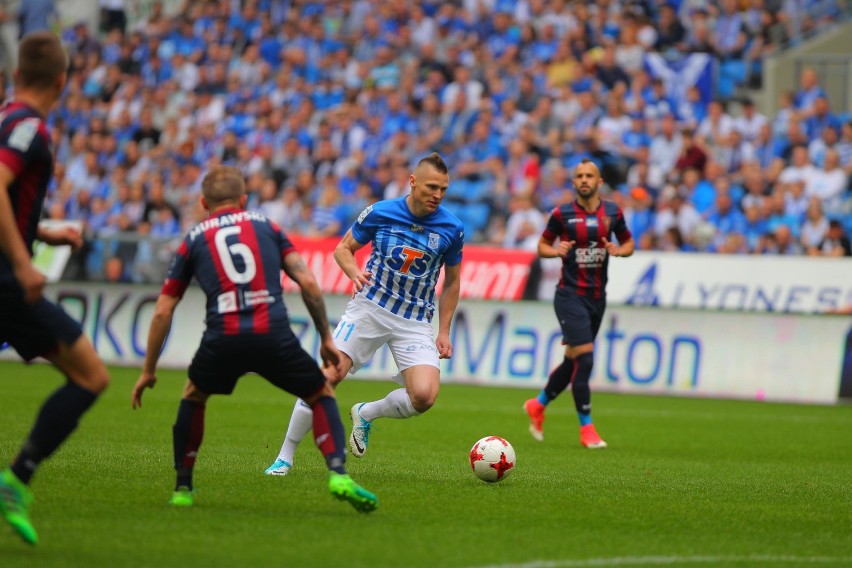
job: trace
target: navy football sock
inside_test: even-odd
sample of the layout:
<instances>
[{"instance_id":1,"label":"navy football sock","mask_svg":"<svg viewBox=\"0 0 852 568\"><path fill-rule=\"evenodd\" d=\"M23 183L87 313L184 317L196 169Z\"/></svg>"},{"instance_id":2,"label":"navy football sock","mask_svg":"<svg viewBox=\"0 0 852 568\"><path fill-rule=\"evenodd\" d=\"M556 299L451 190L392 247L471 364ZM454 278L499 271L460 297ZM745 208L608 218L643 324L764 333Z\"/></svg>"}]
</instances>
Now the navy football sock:
<instances>
[{"instance_id":1,"label":"navy football sock","mask_svg":"<svg viewBox=\"0 0 852 568\"><path fill-rule=\"evenodd\" d=\"M581 424L583 421L582 415L590 416L591 408L591 396L589 382L593 366L593 354L589 352L580 355L576 357L576 370L571 385L577 413L581 416ZM588 423L592 423L589 418Z\"/></svg>"},{"instance_id":2,"label":"navy football sock","mask_svg":"<svg viewBox=\"0 0 852 568\"><path fill-rule=\"evenodd\" d=\"M176 422L173 426L173 441L175 470L177 474L176 487L186 487L192 489L192 478L193 470L199 448L203 439L204 429L204 421L206 406L190 400L182 399L179 406Z\"/></svg>"},{"instance_id":3,"label":"navy football sock","mask_svg":"<svg viewBox=\"0 0 852 568\"><path fill-rule=\"evenodd\" d=\"M39 464L53 453L75 429L80 418L96 400L98 395L76 384L68 382L53 393L44 403L38 415L34 426L20 452L11 465L12 472L24 483L29 483Z\"/></svg>"},{"instance_id":4,"label":"navy football sock","mask_svg":"<svg viewBox=\"0 0 852 568\"><path fill-rule=\"evenodd\" d=\"M538 396L538 401L545 406L560 395L567 387L570 384L575 368L574 360L566 356L561 363L550 373L547 384Z\"/></svg>"},{"instance_id":5,"label":"navy football sock","mask_svg":"<svg viewBox=\"0 0 852 568\"><path fill-rule=\"evenodd\" d=\"M312 405L313 415L312 429L316 444L324 456L329 470L342 474L346 473L345 468L345 433L336 401L332 396L322 396Z\"/></svg>"}]
</instances>

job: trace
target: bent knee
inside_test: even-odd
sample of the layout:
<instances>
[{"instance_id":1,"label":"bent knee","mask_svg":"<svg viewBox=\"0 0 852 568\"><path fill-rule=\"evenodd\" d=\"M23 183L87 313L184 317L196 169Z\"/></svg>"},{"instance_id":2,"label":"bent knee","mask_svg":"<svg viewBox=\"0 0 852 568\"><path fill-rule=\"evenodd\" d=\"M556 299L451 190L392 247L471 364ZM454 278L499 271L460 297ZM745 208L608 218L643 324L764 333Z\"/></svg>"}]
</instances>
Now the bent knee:
<instances>
[{"instance_id":1,"label":"bent knee","mask_svg":"<svg viewBox=\"0 0 852 568\"><path fill-rule=\"evenodd\" d=\"M93 392L99 394L103 392L109 385L111 381L111 377L105 369L104 371L93 376L90 381L91 386L88 388Z\"/></svg>"},{"instance_id":2,"label":"bent knee","mask_svg":"<svg viewBox=\"0 0 852 568\"><path fill-rule=\"evenodd\" d=\"M430 409L434 404L437 398L437 392L420 392L422 393L415 392L408 394L413 407L417 412L422 414Z\"/></svg>"},{"instance_id":3,"label":"bent knee","mask_svg":"<svg viewBox=\"0 0 852 568\"><path fill-rule=\"evenodd\" d=\"M111 378L106 368L100 368L84 374L68 374L68 378L75 384L92 392L98 395L102 393L110 384Z\"/></svg>"}]
</instances>

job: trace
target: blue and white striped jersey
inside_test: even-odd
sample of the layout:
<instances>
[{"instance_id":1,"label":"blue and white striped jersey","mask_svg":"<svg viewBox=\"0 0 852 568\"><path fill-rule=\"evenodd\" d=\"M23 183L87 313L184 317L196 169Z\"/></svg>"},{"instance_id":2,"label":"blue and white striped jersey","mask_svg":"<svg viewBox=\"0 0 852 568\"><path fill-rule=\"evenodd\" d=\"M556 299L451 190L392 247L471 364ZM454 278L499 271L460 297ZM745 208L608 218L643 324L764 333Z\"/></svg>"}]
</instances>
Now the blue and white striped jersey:
<instances>
[{"instance_id":1,"label":"blue and white striped jersey","mask_svg":"<svg viewBox=\"0 0 852 568\"><path fill-rule=\"evenodd\" d=\"M391 312L407 319L431 321L435 308L434 300L435 288L442 265L456 266L461 262L464 237L464 229L461 221L442 207L425 217L415 217L408 208L404 197L379 202L366 208L352 226L353 237L361 244L371 243L372 251L365 270L372 273L371 285L363 288L359 294Z\"/></svg>"}]
</instances>

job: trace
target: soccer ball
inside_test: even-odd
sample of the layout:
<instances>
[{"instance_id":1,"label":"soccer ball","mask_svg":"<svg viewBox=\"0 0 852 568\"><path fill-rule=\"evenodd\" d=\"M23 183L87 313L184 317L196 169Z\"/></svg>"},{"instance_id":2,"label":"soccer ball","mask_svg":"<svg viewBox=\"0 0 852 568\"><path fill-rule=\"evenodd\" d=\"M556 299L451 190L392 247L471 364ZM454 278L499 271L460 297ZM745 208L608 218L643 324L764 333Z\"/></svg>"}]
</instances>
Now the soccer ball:
<instances>
[{"instance_id":1,"label":"soccer ball","mask_svg":"<svg viewBox=\"0 0 852 568\"><path fill-rule=\"evenodd\" d=\"M477 441L471 449L469 455L470 464L473 472L479 479L488 482L496 482L501 481L509 475L515 466L516 461L515 452L511 444L506 440L498 436L487 436Z\"/></svg>"}]
</instances>

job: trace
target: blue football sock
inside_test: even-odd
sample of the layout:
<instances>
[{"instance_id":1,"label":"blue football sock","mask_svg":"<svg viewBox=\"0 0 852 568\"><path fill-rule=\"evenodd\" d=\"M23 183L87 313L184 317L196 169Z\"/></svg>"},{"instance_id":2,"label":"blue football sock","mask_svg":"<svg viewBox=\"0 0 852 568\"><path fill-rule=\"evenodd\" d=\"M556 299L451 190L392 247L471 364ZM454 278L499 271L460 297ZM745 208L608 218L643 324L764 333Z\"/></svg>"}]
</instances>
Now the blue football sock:
<instances>
[{"instance_id":1,"label":"blue football sock","mask_svg":"<svg viewBox=\"0 0 852 568\"><path fill-rule=\"evenodd\" d=\"M549 396L545 390L542 390L537 397L537 399L543 406L547 406L553 399Z\"/></svg>"},{"instance_id":2,"label":"blue football sock","mask_svg":"<svg viewBox=\"0 0 852 568\"><path fill-rule=\"evenodd\" d=\"M588 414L581 413L577 413L579 420L581 426L585 426L593 423L592 422L592 421L590 413Z\"/></svg>"}]
</instances>

